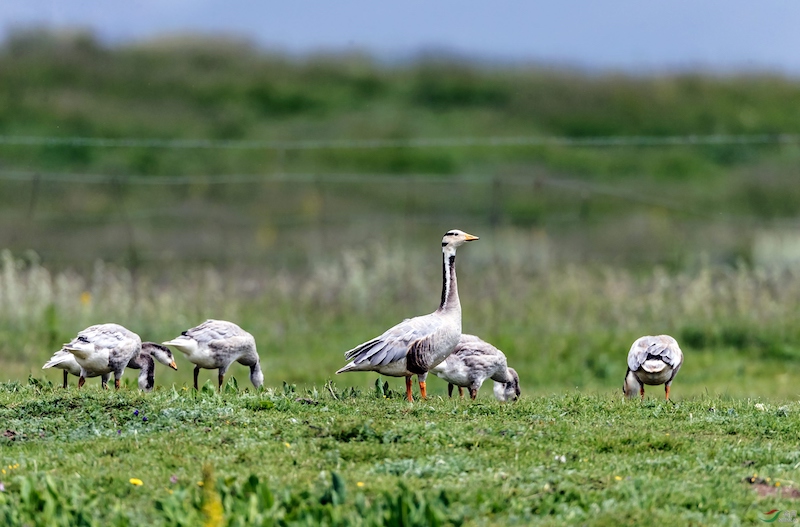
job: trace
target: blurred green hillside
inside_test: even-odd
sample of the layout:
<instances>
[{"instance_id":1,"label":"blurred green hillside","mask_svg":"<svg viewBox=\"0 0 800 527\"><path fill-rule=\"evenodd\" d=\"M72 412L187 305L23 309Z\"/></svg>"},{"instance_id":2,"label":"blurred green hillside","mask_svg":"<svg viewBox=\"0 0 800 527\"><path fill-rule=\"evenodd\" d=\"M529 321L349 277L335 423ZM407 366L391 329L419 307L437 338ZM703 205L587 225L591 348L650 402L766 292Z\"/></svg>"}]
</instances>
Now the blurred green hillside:
<instances>
[{"instance_id":1,"label":"blurred green hillside","mask_svg":"<svg viewBox=\"0 0 800 527\"><path fill-rule=\"evenodd\" d=\"M310 247L332 248L343 242L362 242L377 224L405 237L437 235L456 224L475 230L503 227L520 228L538 240L546 237L557 260L684 266L701 249L718 262L750 261L757 233L796 217L800 211L800 186L795 183L800 150L797 140L770 141L775 134L800 134L800 80L767 75L712 76L695 73L637 77L525 66L486 66L452 58L424 57L409 63L384 64L362 55L280 56L239 41L185 37L109 48L88 34L14 32L0 47L0 135L8 139L0 143L0 246L19 251L32 248L56 265L102 258L133 264L169 260L297 263L308 259ZM636 146L482 145L299 148L255 147L173 148L162 145L98 146L77 141L25 144L9 139L29 137L290 142L532 137L587 138L614 136L663 137L711 135L766 135L767 143ZM301 238L308 245L291 254L286 252ZM191 247L182 247L187 231L196 236Z\"/></svg>"}]
</instances>

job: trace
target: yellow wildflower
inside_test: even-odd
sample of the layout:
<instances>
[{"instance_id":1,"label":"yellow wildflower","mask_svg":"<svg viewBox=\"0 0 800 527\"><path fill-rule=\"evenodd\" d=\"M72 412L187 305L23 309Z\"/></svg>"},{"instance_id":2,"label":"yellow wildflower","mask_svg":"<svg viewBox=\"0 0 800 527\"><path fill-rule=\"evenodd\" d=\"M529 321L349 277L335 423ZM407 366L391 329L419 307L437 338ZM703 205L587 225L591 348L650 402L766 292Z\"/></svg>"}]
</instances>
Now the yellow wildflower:
<instances>
[{"instance_id":1,"label":"yellow wildflower","mask_svg":"<svg viewBox=\"0 0 800 527\"><path fill-rule=\"evenodd\" d=\"M615 476L615 480L620 481L623 479L621 476Z\"/></svg>"},{"instance_id":2,"label":"yellow wildflower","mask_svg":"<svg viewBox=\"0 0 800 527\"><path fill-rule=\"evenodd\" d=\"M360 481L359 481L356 483L357 487L363 487L364 485L364 483Z\"/></svg>"},{"instance_id":3,"label":"yellow wildflower","mask_svg":"<svg viewBox=\"0 0 800 527\"><path fill-rule=\"evenodd\" d=\"M141 479L135 478L130 478L129 480L130 484L134 485L135 486L141 486L143 485L143 481Z\"/></svg>"}]
</instances>

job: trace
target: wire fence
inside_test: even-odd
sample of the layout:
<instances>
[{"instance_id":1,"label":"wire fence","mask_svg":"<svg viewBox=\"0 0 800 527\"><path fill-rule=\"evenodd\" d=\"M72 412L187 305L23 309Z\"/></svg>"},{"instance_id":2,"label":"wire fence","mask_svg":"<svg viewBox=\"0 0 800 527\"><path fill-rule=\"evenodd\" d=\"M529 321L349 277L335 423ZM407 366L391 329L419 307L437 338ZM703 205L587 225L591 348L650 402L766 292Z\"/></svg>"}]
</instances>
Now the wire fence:
<instances>
[{"instance_id":1,"label":"wire fence","mask_svg":"<svg viewBox=\"0 0 800 527\"><path fill-rule=\"evenodd\" d=\"M759 229L774 228L779 222L748 214L713 211L697 200L642 191L624 184L601 183L522 169L515 174L472 173L441 175L417 173L395 174L315 172L287 172L277 169L271 173L199 175L124 175L103 173L0 170L0 195L7 195L0 213L0 246L14 249L33 248L52 260L75 263L87 258L122 259L133 264L146 260L262 261L279 253L281 262L298 261L323 245L336 246L343 237L360 239L378 226L387 233L427 231L456 226L476 225L478 229L505 226L546 231L588 259L643 258L658 262L673 254L716 248L731 254L742 253L741 240ZM280 150L540 146L607 148L721 145L771 145L800 144L800 134L711 135L562 138L558 137L510 137L373 140L234 141L115 138L0 136L0 145L35 146L69 145L102 148L242 149ZM603 212L610 207L627 208L627 220ZM641 256L641 245L648 244L646 256ZM296 240L303 240L299 252Z\"/></svg>"},{"instance_id":2,"label":"wire fence","mask_svg":"<svg viewBox=\"0 0 800 527\"><path fill-rule=\"evenodd\" d=\"M537 146L580 147L647 147L725 145L765 145L800 144L800 134L721 134L666 136L629 136L571 137L547 136L418 138L400 139L337 139L314 140L307 139L291 141L269 140L156 139L142 138L104 138L73 136L64 137L50 136L14 136L0 135L0 144L22 146L81 146L101 148L215 149L270 150L280 151L293 150L417 148Z\"/></svg>"}]
</instances>

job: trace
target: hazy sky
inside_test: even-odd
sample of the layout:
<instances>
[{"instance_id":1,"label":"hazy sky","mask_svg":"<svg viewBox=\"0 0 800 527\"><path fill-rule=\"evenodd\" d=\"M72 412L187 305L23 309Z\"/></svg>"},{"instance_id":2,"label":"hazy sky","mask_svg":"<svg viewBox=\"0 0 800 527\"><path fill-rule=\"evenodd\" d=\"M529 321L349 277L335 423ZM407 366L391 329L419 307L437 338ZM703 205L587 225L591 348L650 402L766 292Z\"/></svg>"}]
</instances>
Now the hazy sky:
<instances>
[{"instance_id":1,"label":"hazy sky","mask_svg":"<svg viewBox=\"0 0 800 527\"><path fill-rule=\"evenodd\" d=\"M299 53L322 49L362 49L384 58L404 57L424 49L442 49L492 60L531 60L575 66L646 71L691 67L710 67L718 70L745 69L770 69L794 75L800 74L800 0L555 0L547 2L498 0L488 1L452 0L285 0L281 2L229 0L0 0L0 31L3 35L9 28L32 25L91 28L103 40L114 42L136 40L178 32L224 33L244 36L266 46Z\"/></svg>"}]
</instances>

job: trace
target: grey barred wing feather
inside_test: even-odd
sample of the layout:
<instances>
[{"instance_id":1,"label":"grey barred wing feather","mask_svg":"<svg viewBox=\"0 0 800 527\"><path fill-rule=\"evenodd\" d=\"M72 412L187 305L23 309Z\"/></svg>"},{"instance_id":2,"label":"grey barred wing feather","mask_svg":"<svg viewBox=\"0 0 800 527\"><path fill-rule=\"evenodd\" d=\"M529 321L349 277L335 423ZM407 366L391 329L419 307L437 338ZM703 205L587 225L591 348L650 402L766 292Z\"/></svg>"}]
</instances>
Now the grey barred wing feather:
<instances>
[{"instance_id":1,"label":"grey barred wing feather","mask_svg":"<svg viewBox=\"0 0 800 527\"><path fill-rule=\"evenodd\" d=\"M208 347L217 351L231 354L239 351L243 346L252 345L253 339L248 336L238 336L231 336L224 339L213 340L208 343Z\"/></svg>"},{"instance_id":2,"label":"grey barred wing feather","mask_svg":"<svg viewBox=\"0 0 800 527\"><path fill-rule=\"evenodd\" d=\"M137 335L123 327L116 324L99 324L87 328L78 333L78 340L82 337L86 339L97 347L102 348L114 348L118 346L120 342L131 340L135 341L140 340Z\"/></svg>"},{"instance_id":3,"label":"grey barred wing feather","mask_svg":"<svg viewBox=\"0 0 800 527\"><path fill-rule=\"evenodd\" d=\"M194 339L198 342L208 342L240 336L247 336L248 334L238 326L229 322L209 319L198 326L190 329L183 332L183 335Z\"/></svg>"},{"instance_id":4,"label":"grey barred wing feather","mask_svg":"<svg viewBox=\"0 0 800 527\"><path fill-rule=\"evenodd\" d=\"M441 322L430 315L426 315L405 320L389 329L381 335L350 350L345 353L345 359L353 361L356 365L367 361L374 366L380 366L401 360L407 357L409 350L414 343L416 347L424 347L424 342L431 338L439 327Z\"/></svg>"},{"instance_id":5,"label":"grey barred wing feather","mask_svg":"<svg viewBox=\"0 0 800 527\"><path fill-rule=\"evenodd\" d=\"M659 360L673 368L679 367L683 361L683 356L676 340L668 335L662 335L658 336L646 336L636 340L632 346L628 356L628 366L631 371L637 371L649 360Z\"/></svg>"},{"instance_id":6,"label":"grey barred wing feather","mask_svg":"<svg viewBox=\"0 0 800 527\"><path fill-rule=\"evenodd\" d=\"M110 350L109 364L115 368L121 365L123 368L131 358L138 357L141 347L141 340L138 335L120 325L112 323L105 323L91 326L79 332L76 338L64 346L64 350L83 350L83 353L99 350Z\"/></svg>"}]
</instances>

